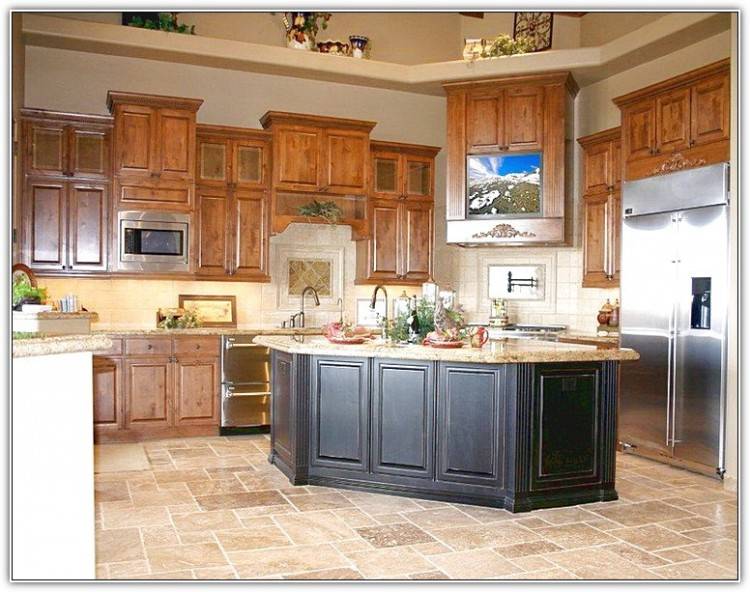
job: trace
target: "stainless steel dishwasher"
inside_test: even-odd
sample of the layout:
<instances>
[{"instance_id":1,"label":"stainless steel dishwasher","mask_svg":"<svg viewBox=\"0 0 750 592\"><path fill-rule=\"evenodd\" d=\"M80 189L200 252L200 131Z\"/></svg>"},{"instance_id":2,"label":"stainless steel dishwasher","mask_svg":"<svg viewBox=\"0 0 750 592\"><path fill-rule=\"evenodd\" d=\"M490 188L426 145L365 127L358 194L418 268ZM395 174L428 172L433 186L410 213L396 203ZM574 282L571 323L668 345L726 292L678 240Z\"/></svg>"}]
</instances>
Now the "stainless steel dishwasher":
<instances>
[{"instance_id":1,"label":"stainless steel dishwasher","mask_svg":"<svg viewBox=\"0 0 750 592\"><path fill-rule=\"evenodd\" d=\"M256 428L251 431L267 431L270 424L270 402L271 396L270 373L270 352L269 348L251 343L255 335L223 335L221 341L221 410L221 434L236 433L247 428Z\"/></svg>"}]
</instances>

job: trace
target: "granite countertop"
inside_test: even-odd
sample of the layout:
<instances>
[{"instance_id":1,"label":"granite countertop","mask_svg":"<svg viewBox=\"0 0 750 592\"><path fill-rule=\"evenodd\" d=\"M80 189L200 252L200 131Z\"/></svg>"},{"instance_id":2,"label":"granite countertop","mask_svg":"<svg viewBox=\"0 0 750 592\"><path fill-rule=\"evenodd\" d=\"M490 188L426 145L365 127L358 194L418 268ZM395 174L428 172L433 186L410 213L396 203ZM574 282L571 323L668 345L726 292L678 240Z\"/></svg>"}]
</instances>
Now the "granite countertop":
<instances>
[{"instance_id":1,"label":"granite countertop","mask_svg":"<svg viewBox=\"0 0 750 592\"><path fill-rule=\"evenodd\" d=\"M148 328L97 328L91 332L96 335L127 336L134 336L147 335L151 336L168 335L201 335L205 336L234 335L320 335L324 332L319 327L293 328L245 327L235 328L205 327L181 329L167 329L150 327Z\"/></svg>"},{"instance_id":2,"label":"granite countertop","mask_svg":"<svg viewBox=\"0 0 750 592\"><path fill-rule=\"evenodd\" d=\"M40 356L58 354L106 350L112 347L112 340L105 335L82 334L60 335L53 335L35 334L31 338L17 338L12 341L13 358Z\"/></svg>"},{"instance_id":3,"label":"granite countertop","mask_svg":"<svg viewBox=\"0 0 750 592\"><path fill-rule=\"evenodd\" d=\"M98 318L98 314L95 312L84 311L74 312L48 311L38 312L33 312L13 311L13 319L34 320L50 320L73 319L89 319L95 322Z\"/></svg>"},{"instance_id":4,"label":"granite countertop","mask_svg":"<svg viewBox=\"0 0 750 592\"><path fill-rule=\"evenodd\" d=\"M619 345L619 334L602 335L598 335L594 333L586 333L565 331L559 334L558 339L561 342L572 342L588 344Z\"/></svg>"},{"instance_id":5,"label":"granite countertop","mask_svg":"<svg viewBox=\"0 0 750 592\"><path fill-rule=\"evenodd\" d=\"M309 354L323 354L341 356L370 357L497 364L508 363L525 363L564 362L581 361L636 360L640 357L634 350L614 347L602 347L535 340L506 340L490 341L481 349L466 346L458 349L440 349L418 345L401 346L387 345L379 339L359 345L341 345L333 344L321 337L306 338L301 343L289 337L269 335L261 335L252 340L258 344L288 353Z\"/></svg>"}]
</instances>

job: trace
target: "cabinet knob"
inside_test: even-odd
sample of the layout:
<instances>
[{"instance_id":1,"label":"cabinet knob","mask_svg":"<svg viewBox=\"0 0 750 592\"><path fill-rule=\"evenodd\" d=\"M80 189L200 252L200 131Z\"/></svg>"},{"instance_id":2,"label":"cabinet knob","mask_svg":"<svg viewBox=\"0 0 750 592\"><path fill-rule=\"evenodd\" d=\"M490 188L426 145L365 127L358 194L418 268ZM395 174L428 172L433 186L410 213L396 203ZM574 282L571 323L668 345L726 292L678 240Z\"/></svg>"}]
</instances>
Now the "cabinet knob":
<instances>
[{"instance_id":1,"label":"cabinet knob","mask_svg":"<svg viewBox=\"0 0 750 592\"><path fill-rule=\"evenodd\" d=\"M200 344L196 344L196 345L195 349L198 350L202 349L201 348Z\"/></svg>"},{"instance_id":2,"label":"cabinet knob","mask_svg":"<svg viewBox=\"0 0 750 592\"><path fill-rule=\"evenodd\" d=\"M695 143L696 143L694 139L691 139L689 142L689 146L691 146L691 147L695 145Z\"/></svg>"},{"instance_id":3,"label":"cabinet knob","mask_svg":"<svg viewBox=\"0 0 750 592\"><path fill-rule=\"evenodd\" d=\"M153 345L151 344L147 344L147 348L148 350L152 350L153 349Z\"/></svg>"}]
</instances>

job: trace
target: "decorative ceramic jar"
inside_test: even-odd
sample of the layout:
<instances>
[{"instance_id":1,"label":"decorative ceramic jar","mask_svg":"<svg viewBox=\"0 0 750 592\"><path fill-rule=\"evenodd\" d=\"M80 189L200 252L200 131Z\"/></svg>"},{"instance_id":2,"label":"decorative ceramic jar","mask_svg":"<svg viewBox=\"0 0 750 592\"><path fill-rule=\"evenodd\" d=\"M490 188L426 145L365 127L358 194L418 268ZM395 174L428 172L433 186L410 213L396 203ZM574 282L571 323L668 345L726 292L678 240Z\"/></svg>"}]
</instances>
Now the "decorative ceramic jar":
<instances>
[{"instance_id":1,"label":"decorative ceramic jar","mask_svg":"<svg viewBox=\"0 0 750 592\"><path fill-rule=\"evenodd\" d=\"M317 43L317 48L320 53L327 53L333 55L345 56L349 54L349 44L338 40L329 40Z\"/></svg>"},{"instance_id":2,"label":"decorative ceramic jar","mask_svg":"<svg viewBox=\"0 0 750 592\"><path fill-rule=\"evenodd\" d=\"M365 51L367 46L369 42L369 38L364 36L350 36L349 40L351 44L351 56L355 58L361 59L365 58Z\"/></svg>"},{"instance_id":3,"label":"decorative ceramic jar","mask_svg":"<svg viewBox=\"0 0 750 592\"><path fill-rule=\"evenodd\" d=\"M312 13L298 12L290 12L290 18L284 17L284 22L287 29L286 34L287 46L293 49L312 50L314 45L314 38L309 32L305 30L305 23L308 17Z\"/></svg>"}]
</instances>

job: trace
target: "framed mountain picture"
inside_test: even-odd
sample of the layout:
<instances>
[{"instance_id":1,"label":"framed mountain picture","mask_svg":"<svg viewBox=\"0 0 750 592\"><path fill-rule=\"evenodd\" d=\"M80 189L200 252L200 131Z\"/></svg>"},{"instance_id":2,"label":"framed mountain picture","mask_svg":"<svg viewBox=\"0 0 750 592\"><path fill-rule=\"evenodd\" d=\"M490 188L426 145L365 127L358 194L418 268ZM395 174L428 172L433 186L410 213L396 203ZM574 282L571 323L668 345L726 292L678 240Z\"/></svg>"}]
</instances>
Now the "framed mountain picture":
<instances>
[{"instance_id":1,"label":"framed mountain picture","mask_svg":"<svg viewBox=\"0 0 750 592\"><path fill-rule=\"evenodd\" d=\"M552 45L553 23L553 13L549 12L516 12L514 15L514 39L521 37L527 37L532 40L534 47L534 51L541 51L549 49Z\"/></svg>"},{"instance_id":2,"label":"framed mountain picture","mask_svg":"<svg viewBox=\"0 0 750 592\"><path fill-rule=\"evenodd\" d=\"M541 152L535 152L508 154L507 152L487 155L468 155L467 160L467 195L468 217L475 218L525 217L542 214L541 169Z\"/></svg>"}]
</instances>

